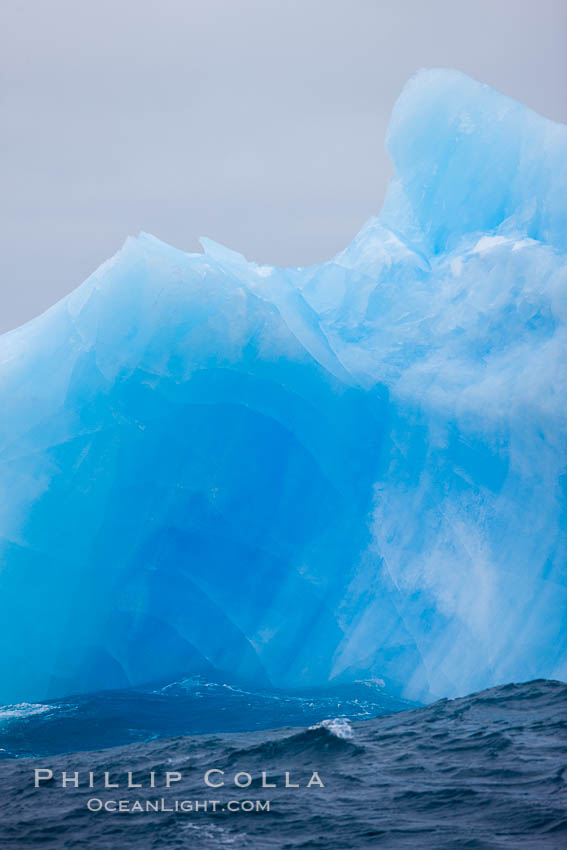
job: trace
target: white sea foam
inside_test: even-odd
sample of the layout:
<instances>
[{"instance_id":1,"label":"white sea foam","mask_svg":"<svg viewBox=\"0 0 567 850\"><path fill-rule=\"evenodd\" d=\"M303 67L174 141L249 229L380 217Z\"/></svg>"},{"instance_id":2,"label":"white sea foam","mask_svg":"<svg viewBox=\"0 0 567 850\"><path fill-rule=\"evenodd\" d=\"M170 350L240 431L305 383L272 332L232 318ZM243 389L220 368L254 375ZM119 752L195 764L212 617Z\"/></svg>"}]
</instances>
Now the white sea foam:
<instances>
[{"instance_id":1,"label":"white sea foam","mask_svg":"<svg viewBox=\"0 0 567 850\"><path fill-rule=\"evenodd\" d=\"M338 738L346 740L354 738L354 733L351 725L346 718L330 718L325 720L308 728L310 729L325 728L332 734Z\"/></svg>"},{"instance_id":2,"label":"white sea foam","mask_svg":"<svg viewBox=\"0 0 567 850\"><path fill-rule=\"evenodd\" d=\"M54 706L41 704L28 703L24 702L17 704L4 706L0 707L0 722L26 718L31 716L45 713L54 710Z\"/></svg>"}]
</instances>

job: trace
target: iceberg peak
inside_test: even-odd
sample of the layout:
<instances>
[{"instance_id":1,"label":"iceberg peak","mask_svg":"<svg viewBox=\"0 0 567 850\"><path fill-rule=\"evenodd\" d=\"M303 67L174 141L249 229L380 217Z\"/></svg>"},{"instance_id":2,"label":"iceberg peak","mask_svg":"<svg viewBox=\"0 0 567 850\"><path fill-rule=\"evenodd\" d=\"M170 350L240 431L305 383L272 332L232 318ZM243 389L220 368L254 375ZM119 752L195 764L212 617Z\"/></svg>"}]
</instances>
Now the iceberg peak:
<instances>
[{"instance_id":1,"label":"iceberg peak","mask_svg":"<svg viewBox=\"0 0 567 850\"><path fill-rule=\"evenodd\" d=\"M387 147L394 165L395 175L387 195L381 217L382 223L401 233L407 241L433 254L455 247L461 237L468 232L489 232L511 219L530 237L563 249L567 246L567 224L564 201L567 190L567 128L543 117L490 87L454 70L421 70L406 84L394 108L388 131Z\"/></svg>"}]
</instances>

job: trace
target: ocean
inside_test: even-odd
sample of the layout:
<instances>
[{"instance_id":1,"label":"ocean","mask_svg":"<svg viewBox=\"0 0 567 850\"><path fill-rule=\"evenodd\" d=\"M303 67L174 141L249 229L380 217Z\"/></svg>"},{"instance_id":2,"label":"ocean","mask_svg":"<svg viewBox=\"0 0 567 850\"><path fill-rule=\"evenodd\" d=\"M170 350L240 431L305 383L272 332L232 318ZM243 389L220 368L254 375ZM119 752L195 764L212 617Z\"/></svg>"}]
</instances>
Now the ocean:
<instances>
[{"instance_id":1,"label":"ocean","mask_svg":"<svg viewBox=\"0 0 567 850\"><path fill-rule=\"evenodd\" d=\"M501 686L460 699L444 700L417 708L385 696L379 683L362 683L312 695L250 691L194 678L137 695L122 692L4 709L0 729L4 760L0 764L1 799L0 846L14 850L92 848L99 850L173 850L177 848L264 850L399 848L418 850L554 848L567 847L567 684L544 680ZM177 734L177 728L199 730L201 734Z\"/></svg>"}]
</instances>

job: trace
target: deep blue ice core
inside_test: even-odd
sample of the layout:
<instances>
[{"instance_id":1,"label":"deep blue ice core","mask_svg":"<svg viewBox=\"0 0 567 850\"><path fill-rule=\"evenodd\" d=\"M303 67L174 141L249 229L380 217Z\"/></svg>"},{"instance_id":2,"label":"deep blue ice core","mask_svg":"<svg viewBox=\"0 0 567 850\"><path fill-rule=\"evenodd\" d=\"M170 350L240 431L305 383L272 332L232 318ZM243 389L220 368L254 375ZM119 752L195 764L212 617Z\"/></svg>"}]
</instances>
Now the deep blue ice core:
<instances>
[{"instance_id":1,"label":"deep blue ice core","mask_svg":"<svg viewBox=\"0 0 567 850\"><path fill-rule=\"evenodd\" d=\"M510 680L567 677L566 581L567 473L567 129L455 71L423 71L409 81L395 108L386 144L396 169L381 215L369 221L347 249L322 265L287 270L248 262L239 254L203 238L204 254L189 254L142 233L46 314L0 338L0 536L0 702L18 702L131 685L216 668L261 685L300 687L371 678L410 700L459 695Z\"/></svg>"}]
</instances>

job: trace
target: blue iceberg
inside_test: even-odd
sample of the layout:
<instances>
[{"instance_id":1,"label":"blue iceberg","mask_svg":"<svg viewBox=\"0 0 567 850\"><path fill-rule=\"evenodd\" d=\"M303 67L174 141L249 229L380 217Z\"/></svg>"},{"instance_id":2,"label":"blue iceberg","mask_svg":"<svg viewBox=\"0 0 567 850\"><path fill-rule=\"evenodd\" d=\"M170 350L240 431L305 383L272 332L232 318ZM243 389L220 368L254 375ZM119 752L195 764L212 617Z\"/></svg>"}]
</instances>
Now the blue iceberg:
<instances>
[{"instance_id":1,"label":"blue iceberg","mask_svg":"<svg viewBox=\"0 0 567 850\"><path fill-rule=\"evenodd\" d=\"M0 702L16 702L132 685L214 667L253 682L289 687L372 678L410 699L460 695L502 682L540 677L567 679L566 581L567 473L567 129L455 71L423 71L409 81L394 110L386 145L396 169L380 216L369 221L347 249L321 266L285 269L258 265L205 238L202 254L185 253L144 234L132 239L79 288L32 322L0 338L1 600Z\"/></svg>"}]
</instances>

